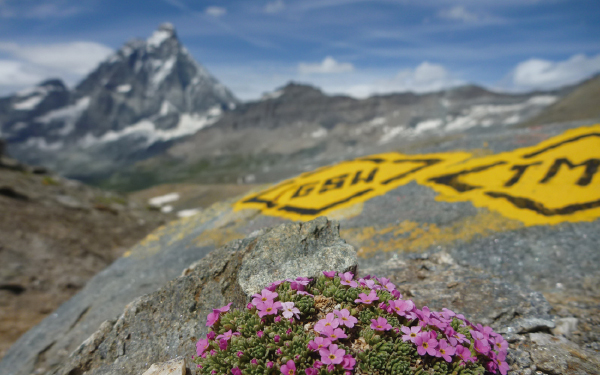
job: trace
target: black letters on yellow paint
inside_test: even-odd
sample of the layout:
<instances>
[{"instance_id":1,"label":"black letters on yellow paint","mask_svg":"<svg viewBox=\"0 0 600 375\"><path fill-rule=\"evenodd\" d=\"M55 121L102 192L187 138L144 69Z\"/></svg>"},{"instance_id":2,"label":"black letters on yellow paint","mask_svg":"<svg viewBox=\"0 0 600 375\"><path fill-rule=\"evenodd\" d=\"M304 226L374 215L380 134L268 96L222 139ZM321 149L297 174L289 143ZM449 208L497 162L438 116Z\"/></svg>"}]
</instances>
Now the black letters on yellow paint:
<instances>
[{"instance_id":1,"label":"black letters on yellow paint","mask_svg":"<svg viewBox=\"0 0 600 375\"><path fill-rule=\"evenodd\" d=\"M450 174L444 175L438 177L430 178L429 181L449 186L455 190L460 193L466 192L474 189L481 188L481 186L476 186L465 183L460 181L459 178L461 176L484 171L497 166L507 164L507 161L500 161L490 164L484 165L469 169Z\"/></svg>"},{"instance_id":2,"label":"black letters on yellow paint","mask_svg":"<svg viewBox=\"0 0 600 375\"><path fill-rule=\"evenodd\" d=\"M316 182L312 182L299 186L295 193L294 194L290 199L296 199L294 198L304 197L310 194L315 188L318 183L318 181Z\"/></svg>"},{"instance_id":3,"label":"black letters on yellow paint","mask_svg":"<svg viewBox=\"0 0 600 375\"><path fill-rule=\"evenodd\" d=\"M348 175L349 174L342 174L344 175L337 176L326 180L323 184L319 192L319 194L325 193L325 192L342 188Z\"/></svg>"},{"instance_id":4,"label":"black letters on yellow paint","mask_svg":"<svg viewBox=\"0 0 600 375\"><path fill-rule=\"evenodd\" d=\"M503 185L506 187L510 187L517 183L521 178L527 169L531 166L543 164L541 163L543 162L539 161L538 162L527 164L519 165L515 165L510 169L516 171L512 178Z\"/></svg>"},{"instance_id":5,"label":"black letters on yellow paint","mask_svg":"<svg viewBox=\"0 0 600 375\"><path fill-rule=\"evenodd\" d=\"M597 172L600 165L600 159L593 158L579 164L574 164L566 158L557 158L549 169L547 173L541 181L540 179L540 183L546 183L550 181L558 172L563 164L567 166L569 169L573 169L577 167L581 167L585 166L585 170L583 174L577 182L577 185L584 186L589 185L593 177Z\"/></svg>"},{"instance_id":6,"label":"black letters on yellow paint","mask_svg":"<svg viewBox=\"0 0 600 375\"><path fill-rule=\"evenodd\" d=\"M356 173L350 185L354 185L361 181L368 183L372 182L375 176L378 171L378 168L374 168L366 178L362 178L361 175L363 171L361 170L356 172Z\"/></svg>"}]
</instances>

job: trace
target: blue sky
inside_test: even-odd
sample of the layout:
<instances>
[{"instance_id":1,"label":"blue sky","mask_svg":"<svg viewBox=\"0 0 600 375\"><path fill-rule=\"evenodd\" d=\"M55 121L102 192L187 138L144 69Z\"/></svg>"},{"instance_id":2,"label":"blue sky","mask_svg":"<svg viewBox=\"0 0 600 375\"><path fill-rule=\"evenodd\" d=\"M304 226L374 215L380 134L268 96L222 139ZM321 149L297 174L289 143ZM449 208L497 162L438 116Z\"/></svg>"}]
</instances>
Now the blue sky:
<instances>
[{"instance_id":1,"label":"blue sky","mask_svg":"<svg viewBox=\"0 0 600 375\"><path fill-rule=\"evenodd\" d=\"M241 99L255 99L291 80L314 84L329 93L343 93L359 97L380 93L409 90L423 92L465 83L474 83L498 90L518 91L551 88L576 82L600 71L600 1L596 0L336 0L253 0L247 1L129 0L0 0L0 93L6 93L29 86L46 77L59 76L72 86L109 54L133 37L146 38L164 21L174 24L181 40L193 56Z\"/></svg>"}]
</instances>

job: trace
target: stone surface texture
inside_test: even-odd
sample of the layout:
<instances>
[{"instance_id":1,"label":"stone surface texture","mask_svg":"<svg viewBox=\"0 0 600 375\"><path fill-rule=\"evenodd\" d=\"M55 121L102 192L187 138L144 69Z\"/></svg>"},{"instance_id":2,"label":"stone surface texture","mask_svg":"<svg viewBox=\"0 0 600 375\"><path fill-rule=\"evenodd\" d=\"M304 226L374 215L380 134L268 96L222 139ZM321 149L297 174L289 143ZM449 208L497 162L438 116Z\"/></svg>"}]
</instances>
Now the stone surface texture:
<instances>
[{"instance_id":1,"label":"stone surface texture","mask_svg":"<svg viewBox=\"0 0 600 375\"><path fill-rule=\"evenodd\" d=\"M245 255L238 278L246 295L252 295L259 292L265 286L275 281L302 276L312 277L317 276L323 271L331 269L347 271L355 270L357 262L356 253L353 247L345 243L339 236L339 224L330 223L324 216L309 222L278 226L268 233L260 236L252 252ZM291 229L291 225L296 227Z\"/></svg>"},{"instance_id":2,"label":"stone surface texture","mask_svg":"<svg viewBox=\"0 0 600 375\"><path fill-rule=\"evenodd\" d=\"M69 357L54 370L53 374L127 374L142 373L152 363L179 357L189 357L194 353L196 341L208 332L205 326L206 315L214 308L233 302L232 308L244 308L258 280L241 278L241 269L257 273L259 265L254 261L272 250L275 254L281 247L287 247L286 257L272 257L271 265L287 276L311 276L323 271L334 269L341 271L356 269L356 258L352 248L339 239L339 224L323 217L307 223L294 223L279 226L231 243L211 253L185 270L181 276L155 292L136 299L127 305L124 311L116 321L104 322L98 331L80 345ZM304 259L313 259L311 267L304 270L295 267Z\"/></svg>"},{"instance_id":3,"label":"stone surface texture","mask_svg":"<svg viewBox=\"0 0 600 375\"><path fill-rule=\"evenodd\" d=\"M186 365L184 357L176 359L160 363L156 363L151 366L143 375L186 375Z\"/></svg>"}]
</instances>

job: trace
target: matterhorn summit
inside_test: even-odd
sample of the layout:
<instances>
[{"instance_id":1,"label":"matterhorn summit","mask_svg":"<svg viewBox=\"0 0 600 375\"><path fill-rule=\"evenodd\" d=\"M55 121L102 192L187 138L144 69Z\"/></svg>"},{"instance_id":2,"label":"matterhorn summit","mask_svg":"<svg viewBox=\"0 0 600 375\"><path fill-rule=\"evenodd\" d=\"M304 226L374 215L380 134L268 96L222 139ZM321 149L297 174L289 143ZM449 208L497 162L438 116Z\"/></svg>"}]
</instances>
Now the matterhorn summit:
<instances>
[{"instance_id":1,"label":"matterhorn summit","mask_svg":"<svg viewBox=\"0 0 600 375\"><path fill-rule=\"evenodd\" d=\"M150 156L166 147L175 140L188 136L218 120L223 112L235 107L238 102L234 95L193 58L180 42L173 24L164 23L147 40L135 39L130 41L104 61L72 90L62 95L68 99L56 100L53 106L45 105L42 111L33 101L38 101L45 86L41 85L30 91L2 99L8 105L0 106L0 118L7 119L0 122L0 135L7 140L10 153L24 162L45 165L63 174L86 179L109 174L118 167Z\"/></svg>"}]
</instances>

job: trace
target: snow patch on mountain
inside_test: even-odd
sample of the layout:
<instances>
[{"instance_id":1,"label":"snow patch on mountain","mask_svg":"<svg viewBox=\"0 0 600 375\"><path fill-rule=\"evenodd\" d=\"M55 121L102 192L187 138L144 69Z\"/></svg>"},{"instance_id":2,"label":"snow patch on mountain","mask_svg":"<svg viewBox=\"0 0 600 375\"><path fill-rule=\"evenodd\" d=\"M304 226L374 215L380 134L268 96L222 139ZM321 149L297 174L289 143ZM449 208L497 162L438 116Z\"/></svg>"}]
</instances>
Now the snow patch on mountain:
<instances>
[{"instance_id":1,"label":"snow patch on mountain","mask_svg":"<svg viewBox=\"0 0 600 375\"><path fill-rule=\"evenodd\" d=\"M174 35L173 26L169 24L164 24L149 37L146 42L149 48L155 48L159 47L162 43L170 38Z\"/></svg>"},{"instance_id":2,"label":"snow patch on mountain","mask_svg":"<svg viewBox=\"0 0 600 375\"><path fill-rule=\"evenodd\" d=\"M43 100L45 97L45 95L34 95L20 102L14 104L13 107L14 109L22 111L35 109Z\"/></svg>"},{"instance_id":3,"label":"snow patch on mountain","mask_svg":"<svg viewBox=\"0 0 600 375\"><path fill-rule=\"evenodd\" d=\"M431 120L427 120L419 122L416 126L414 130L414 132L418 134L421 133L437 129L442 125L443 125L443 120L441 119L429 119Z\"/></svg>"},{"instance_id":4,"label":"snow patch on mountain","mask_svg":"<svg viewBox=\"0 0 600 375\"><path fill-rule=\"evenodd\" d=\"M159 86L172 71L174 66L177 61L177 56L171 56L168 60L164 61L158 60L154 60L150 63L153 65L154 71L153 75L151 79L151 83L155 86Z\"/></svg>"},{"instance_id":5,"label":"snow patch on mountain","mask_svg":"<svg viewBox=\"0 0 600 375\"><path fill-rule=\"evenodd\" d=\"M167 129L159 129L151 119L144 119L123 129L117 131L111 130L99 137L94 136L88 133L79 143L81 147L88 148L94 145L118 141L127 137L131 137L145 139L145 147L159 141L167 141L196 133L196 132L205 127L213 124L219 119L222 112L219 107L214 107L203 115L186 113L180 114L178 123L175 128Z\"/></svg>"},{"instance_id":6,"label":"snow patch on mountain","mask_svg":"<svg viewBox=\"0 0 600 375\"><path fill-rule=\"evenodd\" d=\"M125 84L117 86L116 91L119 93L128 93L130 90L131 92L132 86L129 84Z\"/></svg>"}]
</instances>

